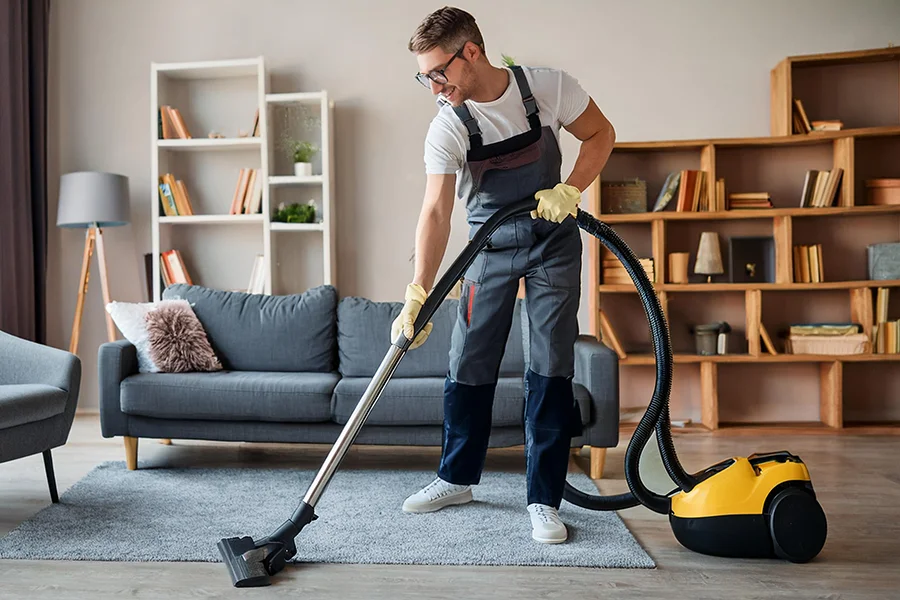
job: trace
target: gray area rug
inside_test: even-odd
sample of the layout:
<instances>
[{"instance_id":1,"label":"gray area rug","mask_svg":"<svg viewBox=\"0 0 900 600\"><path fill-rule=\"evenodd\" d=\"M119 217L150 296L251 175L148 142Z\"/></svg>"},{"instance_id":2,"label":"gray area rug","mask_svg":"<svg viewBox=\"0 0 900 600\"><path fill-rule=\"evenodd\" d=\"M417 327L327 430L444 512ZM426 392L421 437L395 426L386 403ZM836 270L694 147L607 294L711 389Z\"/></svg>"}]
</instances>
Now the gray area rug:
<instances>
[{"instance_id":1,"label":"gray area rug","mask_svg":"<svg viewBox=\"0 0 900 600\"><path fill-rule=\"evenodd\" d=\"M474 489L475 502L427 514L406 514L400 508L404 498L433 479L433 471L338 470L322 496L316 510L318 517L297 536L298 554L294 562L456 565L534 565L620 568L654 568L655 564L615 513L589 511L563 501L560 513L569 530L568 543L547 546L533 541L526 507L524 474L486 471L481 484ZM316 473L312 470L241 468L143 468L129 472L122 461L101 463L62 495L60 504L50 505L0 539L0 558L120 561L178 561L221 562L216 546L220 538L249 535L259 540L290 517ZM591 480L579 472L568 480L579 489L592 490Z\"/></svg>"}]
</instances>

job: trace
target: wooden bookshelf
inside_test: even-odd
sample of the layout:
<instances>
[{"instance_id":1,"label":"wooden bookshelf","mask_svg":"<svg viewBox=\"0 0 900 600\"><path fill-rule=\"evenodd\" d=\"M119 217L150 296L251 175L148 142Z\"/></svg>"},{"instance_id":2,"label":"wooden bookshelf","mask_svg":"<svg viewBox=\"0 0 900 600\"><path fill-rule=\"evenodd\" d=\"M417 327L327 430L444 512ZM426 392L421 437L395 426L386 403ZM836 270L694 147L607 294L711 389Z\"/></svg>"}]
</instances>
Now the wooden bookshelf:
<instances>
[{"instance_id":1,"label":"wooden bookshelf","mask_svg":"<svg viewBox=\"0 0 900 600\"><path fill-rule=\"evenodd\" d=\"M793 432L879 434L900 432L900 354L809 355L785 353L783 335L791 323L857 322L872 340L874 297L879 287L895 289L888 311L895 320L900 314L900 280L869 280L865 247L869 244L900 241L900 205L869 205L864 186L868 178L900 176L900 48L787 58L772 72L773 136L765 137L618 142L604 170L586 192L586 209L614 228L639 258L653 258L655 273L654 287L668 321L676 368L670 409L672 420L691 420L685 432ZM591 332L616 350L620 358L620 404L624 409L647 405L655 384L654 355L644 310L633 284L603 283L601 262L605 251L599 239L587 239L586 279ZM706 202L716 208L714 182L724 177L726 198L733 192L769 192L772 208L678 211L675 196L662 211L651 211L669 173L689 169L707 173ZM774 256L771 276L763 281L731 281L729 239L748 236L773 238ZM624 214L603 214L600 182L642 178L647 184L647 212ZM855 118L863 94L843 113L824 112L830 104L817 100L816 94L837 93L866 81L873 90L893 90L867 121ZM806 171L842 169L842 178L831 207L800 207ZM696 354L691 327L721 320L732 326L727 354L710 356ZM701 232L714 230L719 236L725 273L711 278L692 273ZM799 91L812 119L842 119L848 129L792 134L791 94ZM793 246L821 244L823 275L821 282L795 281ZM672 252L689 252L689 282L671 283L667 259ZM763 329L772 340L776 353L771 355L761 338ZM812 77L821 77L832 87L812 86ZM776 107L787 115L775 118Z\"/></svg>"},{"instance_id":2,"label":"wooden bookshelf","mask_svg":"<svg viewBox=\"0 0 900 600\"><path fill-rule=\"evenodd\" d=\"M799 98L810 120L840 119L846 128L870 128L893 127L900 125L900 46L872 49L785 57L770 72L770 133L774 136L792 136L792 122L793 98Z\"/></svg>"}]
</instances>

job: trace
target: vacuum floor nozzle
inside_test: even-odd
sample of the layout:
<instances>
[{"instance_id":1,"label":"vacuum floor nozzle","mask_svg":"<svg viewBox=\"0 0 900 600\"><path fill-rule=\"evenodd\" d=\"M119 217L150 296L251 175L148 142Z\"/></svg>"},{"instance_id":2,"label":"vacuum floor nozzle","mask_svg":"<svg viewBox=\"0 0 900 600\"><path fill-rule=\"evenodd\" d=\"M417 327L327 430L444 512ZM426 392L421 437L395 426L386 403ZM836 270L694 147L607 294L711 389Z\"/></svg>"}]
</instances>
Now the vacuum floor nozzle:
<instances>
[{"instance_id":1,"label":"vacuum floor nozzle","mask_svg":"<svg viewBox=\"0 0 900 600\"><path fill-rule=\"evenodd\" d=\"M265 560L269 553L268 546L258 546L250 536L221 539L217 546L230 574L235 587L262 587L270 584L270 577L265 565Z\"/></svg>"}]
</instances>

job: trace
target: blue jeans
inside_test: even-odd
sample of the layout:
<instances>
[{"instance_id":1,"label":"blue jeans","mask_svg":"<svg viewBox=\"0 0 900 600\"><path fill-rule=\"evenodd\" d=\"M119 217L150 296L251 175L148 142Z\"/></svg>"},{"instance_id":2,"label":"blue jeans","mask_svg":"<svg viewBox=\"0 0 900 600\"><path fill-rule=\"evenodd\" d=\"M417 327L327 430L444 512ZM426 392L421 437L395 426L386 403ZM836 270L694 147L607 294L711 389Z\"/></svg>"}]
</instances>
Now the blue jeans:
<instances>
[{"instance_id":1,"label":"blue jeans","mask_svg":"<svg viewBox=\"0 0 900 600\"><path fill-rule=\"evenodd\" d=\"M579 411L575 402L571 378L542 376L529 369L525 377L525 408L524 413L527 504L538 503L560 508L566 478L571 438L581 434L582 428ZM496 383L472 386L458 383L448 377L445 382L442 454L437 476L453 484L472 485L479 483L483 471L491 427L492 408Z\"/></svg>"}]
</instances>

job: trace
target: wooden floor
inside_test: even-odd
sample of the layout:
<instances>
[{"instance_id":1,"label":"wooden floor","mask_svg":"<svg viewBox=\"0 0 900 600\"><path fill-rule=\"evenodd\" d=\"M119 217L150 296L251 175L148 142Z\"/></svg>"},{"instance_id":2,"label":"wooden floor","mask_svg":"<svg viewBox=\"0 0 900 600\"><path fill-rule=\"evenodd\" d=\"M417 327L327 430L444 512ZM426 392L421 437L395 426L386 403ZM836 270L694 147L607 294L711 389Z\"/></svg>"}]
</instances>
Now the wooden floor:
<instances>
[{"instance_id":1,"label":"wooden floor","mask_svg":"<svg viewBox=\"0 0 900 600\"><path fill-rule=\"evenodd\" d=\"M223 564L29 561L0 560L0 599L36 599L180 598L417 598L438 599L567 598L810 598L847 599L900 598L900 436L683 434L675 436L680 458L688 471L696 471L725 457L786 448L800 455L808 465L821 502L829 518L829 541L815 562L803 565L767 560L741 561L708 557L687 551L676 542L665 518L640 507L621 512L623 519L659 566L650 570L610 569L320 565L288 568L276 577L271 588L234 589ZM294 465L314 468L320 464L329 447L222 444L178 441L169 447L152 440L141 440L140 458L156 465ZM50 503L40 455L0 464L0 536ZM125 460L122 441L102 439L97 416L77 417L68 445L53 452L60 494L103 460ZM344 463L344 468L419 463L425 468L433 468L439 455L436 449L354 448ZM606 494L625 490L622 469L624 445L609 451L606 472L599 488ZM521 448L490 452L488 469L522 469Z\"/></svg>"}]
</instances>

